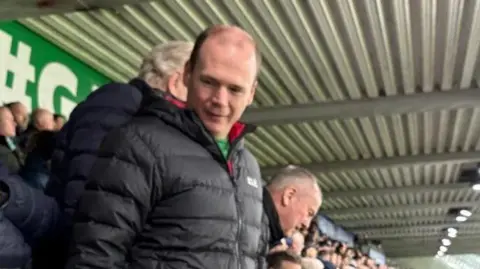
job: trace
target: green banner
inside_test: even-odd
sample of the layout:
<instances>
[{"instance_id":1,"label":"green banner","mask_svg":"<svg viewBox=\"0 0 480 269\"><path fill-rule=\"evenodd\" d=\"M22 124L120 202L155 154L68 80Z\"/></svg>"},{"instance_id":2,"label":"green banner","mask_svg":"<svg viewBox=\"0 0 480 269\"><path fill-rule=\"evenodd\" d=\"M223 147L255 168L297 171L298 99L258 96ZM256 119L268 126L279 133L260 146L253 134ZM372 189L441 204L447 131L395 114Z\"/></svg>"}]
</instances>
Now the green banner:
<instances>
[{"instance_id":1,"label":"green banner","mask_svg":"<svg viewBox=\"0 0 480 269\"><path fill-rule=\"evenodd\" d=\"M0 102L4 103L19 101L26 105L31 110L38 107L47 109L53 112L68 116L75 106L99 86L109 82L109 79L84 63L17 22L0 23Z\"/></svg>"}]
</instances>

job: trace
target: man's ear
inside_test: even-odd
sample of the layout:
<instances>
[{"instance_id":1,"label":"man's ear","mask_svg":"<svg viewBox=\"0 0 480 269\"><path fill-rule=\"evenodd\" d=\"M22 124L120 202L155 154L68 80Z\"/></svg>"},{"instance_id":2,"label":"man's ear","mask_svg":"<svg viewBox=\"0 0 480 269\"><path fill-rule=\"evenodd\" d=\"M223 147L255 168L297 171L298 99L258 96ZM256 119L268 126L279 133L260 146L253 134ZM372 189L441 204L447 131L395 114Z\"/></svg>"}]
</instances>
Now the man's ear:
<instances>
[{"instance_id":1,"label":"man's ear","mask_svg":"<svg viewBox=\"0 0 480 269\"><path fill-rule=\"evenodd\" d=\"M291 203L292 199L296 192L296 189L294 188L285 188L285 189L282 195L282 205L285 206L289 206Z\"/></svg>"},{"instance_id":2,"label":"man's ear","mask_svg":"<svg viewBox=\"0 0 480 269\"><path fill-rule=\"evenodd\" d=\"M180 73L178 72L176 72L170 76L167 81L166 87L167 87L166 91L175 96L176 96L177 92L177 83L179 79L183 79L183 77L180 77Z\"/></svg>"}]
</instances>

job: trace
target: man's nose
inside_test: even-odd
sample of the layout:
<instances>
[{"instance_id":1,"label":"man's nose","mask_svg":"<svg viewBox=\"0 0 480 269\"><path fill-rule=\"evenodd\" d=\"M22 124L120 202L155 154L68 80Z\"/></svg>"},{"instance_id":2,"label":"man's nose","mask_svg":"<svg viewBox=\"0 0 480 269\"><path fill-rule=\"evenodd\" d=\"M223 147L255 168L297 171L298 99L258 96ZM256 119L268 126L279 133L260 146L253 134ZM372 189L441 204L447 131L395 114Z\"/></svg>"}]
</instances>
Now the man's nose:
<instances>
[{"instance_id":1,"label":"man's nose","mask_svg":"<svg viewBox=\"0 0 480 269\"><path fill-rule=\"evenodd\" d=\"M302 226L304 226L306 230L307 229L308 229L312 220L312 218L311 217L308 217L304 218L304 219L302 223Z\"/></svg>"},{"instance_id":2,"label":"man's nose","mask_svg":"<svg viewBox=\"0 0 480 269\"><path fill-rule=\"evenodd\" d=\"M228 89L227 89L224 87L219 87L214 93L213 97L212 99L215 104L219 106L226 106L228 102Z\"/></svg>"}]
</instances>

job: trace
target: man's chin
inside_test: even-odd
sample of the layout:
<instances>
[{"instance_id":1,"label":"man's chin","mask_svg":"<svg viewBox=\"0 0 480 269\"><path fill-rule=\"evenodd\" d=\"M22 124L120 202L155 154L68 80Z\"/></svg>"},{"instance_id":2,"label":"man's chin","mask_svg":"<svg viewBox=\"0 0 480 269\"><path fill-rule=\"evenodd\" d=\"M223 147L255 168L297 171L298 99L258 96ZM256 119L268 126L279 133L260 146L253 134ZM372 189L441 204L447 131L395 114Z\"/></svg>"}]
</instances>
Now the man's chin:
<instances>
[{"instance_id":1,"label":"man's chin","mask_svg":"<svg viewBox=\"0 0 480 269\"><path fill-rule=\"evenodd\" d=\"M204 125L209 132L216 138L223 139L229 134L224 132L223 132L221 127L222 127L220 123L213 122L211 121L207 121L209 122L204 122Z\"/></svg>"}]
</instances>

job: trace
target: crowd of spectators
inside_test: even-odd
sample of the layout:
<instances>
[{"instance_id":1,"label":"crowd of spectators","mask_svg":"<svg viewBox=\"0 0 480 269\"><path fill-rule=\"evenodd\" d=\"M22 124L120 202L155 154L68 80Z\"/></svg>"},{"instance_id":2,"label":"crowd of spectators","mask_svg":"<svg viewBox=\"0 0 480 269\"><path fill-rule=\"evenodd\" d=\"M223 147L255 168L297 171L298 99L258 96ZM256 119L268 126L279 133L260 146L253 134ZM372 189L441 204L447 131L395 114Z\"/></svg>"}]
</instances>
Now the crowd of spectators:
<instances>
[{"instance_id":1,"label":"crowd of spectators","mask_svg":"<svg viewBox=\"0 0 480 269\"><path fill-rule=\"evenodd\" d=\"M363 253L360 247L350 247L345 243L333 240L324 235L319 228L315 219L311 224L308 230L296 232L290 237L285 239L282 243L285 247L270 253L267 258L270 269L364 269L389 269L393 268L379 262L368 256L368 253Z\"/></svg>"}]
</instances>

